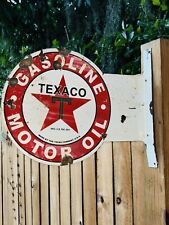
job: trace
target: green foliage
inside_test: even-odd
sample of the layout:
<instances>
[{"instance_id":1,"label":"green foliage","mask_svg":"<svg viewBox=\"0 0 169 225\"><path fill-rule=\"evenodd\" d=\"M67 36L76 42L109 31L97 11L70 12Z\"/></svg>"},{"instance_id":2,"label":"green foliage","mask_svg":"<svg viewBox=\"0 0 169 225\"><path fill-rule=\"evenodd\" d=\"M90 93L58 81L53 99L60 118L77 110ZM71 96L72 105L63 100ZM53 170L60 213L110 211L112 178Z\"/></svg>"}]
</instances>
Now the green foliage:
<instances>
[{"instance_id":1,"label":"green foliage","mask_svg":"<svg viewBox=\"0 0 169 225\"><path fill-rule=\"evenodd\" d=\"M38 50L50 47L60 48L65 47L85 55L97 64L103 72L109 73L132 74L140 73L140 45L160 37L169 38L169 0L128 0L118 1L117 7L119 7L116 11L110 0L71 0L43 0L39 1L35 0L20 0L16 1L12 0L1 0L0 6L0 90L6 78L14 66L26 55ZM115 17L118 24L113 23Z\"/></svg>"}]
</instances>

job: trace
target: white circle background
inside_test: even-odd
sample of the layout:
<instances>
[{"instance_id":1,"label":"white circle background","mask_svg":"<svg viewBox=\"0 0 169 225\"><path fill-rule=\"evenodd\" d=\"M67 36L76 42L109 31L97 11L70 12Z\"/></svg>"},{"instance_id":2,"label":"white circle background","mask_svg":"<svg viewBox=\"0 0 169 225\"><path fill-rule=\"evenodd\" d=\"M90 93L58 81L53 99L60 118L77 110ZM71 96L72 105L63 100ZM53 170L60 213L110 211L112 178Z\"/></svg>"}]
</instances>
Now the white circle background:
<instances>
[{"instance_id":1,"label":"white circle background","mask_svg":"<svg viewBox=\"0 0 169 225\"><path fill-rule=\"evenodd\" d=\"M58 145L69 144L74 142L78 140L86 134L91 127L94 121L96 113L96 104L93 92L85 80L78 75L72 72L65 70L50 70L36 77L29 85L25 93L23 101L23 113L25 121L29 128L37 137L46 142L52 144ZM48 84L59 86L62 76L64 76L67 88L70 90L70 88L75 87L78 89L83 88L86 90L86 95L83 99L92 99L74 111L74 115L76 123L78 129L78 133L71 128L64 121L60 119L52 124L41 131L41 128L49 110L46 106L33 96L32 93L37 94L47 94L45 93L40 93L40 88L39 83ZM78 96L74 97L70 95L70 97L77 98L82 98ZM53 93L49 95L54 96Z\"/></svg>"}]
</instances>

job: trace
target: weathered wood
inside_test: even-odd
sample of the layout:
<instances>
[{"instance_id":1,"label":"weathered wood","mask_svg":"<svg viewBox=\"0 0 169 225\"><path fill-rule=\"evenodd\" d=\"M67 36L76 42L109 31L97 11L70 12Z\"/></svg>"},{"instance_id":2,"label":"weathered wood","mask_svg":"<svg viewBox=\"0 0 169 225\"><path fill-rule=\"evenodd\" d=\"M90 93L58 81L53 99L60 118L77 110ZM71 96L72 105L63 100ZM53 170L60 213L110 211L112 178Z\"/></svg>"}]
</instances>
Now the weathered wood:
<instances>
[{"instance_id":1,"label":"weathered wood","mask_svg":"<svg viewBox=\"0 0 169 225\"><path fill-rule=\"evenodd\" d=\"M82 167L81 163L76 163L71 166L71 211L72 225L78 225L83 224L83 218L82 201Z\"/></svg>"},{"instance_id":2,"label":"weathered wood","mask_svg":"<svg viewBox=\"0 0 169 225\"><path fill-rule=\"evenodd\" d=\"M163 225L165 224L164 215L165 204L164 197L164 184L161 175L160 168L156 169L151 168L147 167L147 158L144 144L142 143L134 143L133 141L132 146L132 154L133 182L133 194L134 224L137 225L151 224L158 225Z\"/></svg>"},{"instance_id":3,"label":"weathered wood","mask_svg":"<svg viewBox=\"0 0 169 225\"><path fill-rule=\"evenodd\" d=\"M25 157L18 149L18 160L17 164L18 170L18 193L19 197L18 199L19 203L18 201L19 207L18 207L19 209L19 224L24 225L25 225L25 219L26 221L25 214Z\"/></svg>"},{"instance_id":4,"label":"weathered wood","mask_svg":"<svg viewBox=\"0 0 169 225\"><path fill-rule=\"evenodd\" d=\"M115 187L114 185L115 191L115 197L114 201L115 207L115 217L116 225L120 225L123 224L128 225L132 225L133 221L133 217L132 192L132 184L131 179L132 175L131 164L131 157L130 144L129 142L125 142L119 143L121 142L117 142L113 144L113 148L114 168L114 181Z\"/></svg>"},{"instance_id":5,"label":"weathered wood","mask_svg":"<svg viewBox=\"0 0 169 225\"><path fill-rule=\"evenodd\" d=\"M31 225L33 224L32 219L33 218L32 211L32 160L30 159L26 156L25 157L25 200L26 216L26 225Z\"/></svg>"},{"instance_id":6,"label":"weathered wood","mask_svg":"<svg viewBox=\"0 0 169 225\"><path fill-rule=\"evenodd\" d=\"M60 225L66 225L70 224L71 217L70 214L70 169L69 164L68 166L64 166L60 168L60 217L61 221Z\"/></svg>"},{"instance_id":7,"label":"weathered wood","mask_svg":"<svg viewBox=\"0 0 169 225\"><path fill-rule=\"evenodd\" d=\"M95 225L97 224L96 207L96 185L95 166L95 156L93 155L85 160L84 159L83 166L83 197L84 207L83 205L84 211L84 225Z\"/></svg>"},{"instance_id":8,"label":"weathered wood","mask_svg":"<svg viewBox=\"0 0 169 225\"><path fill-rule=\"evenodd\" d=\"M3 171L2 175L3 183L3 225L8 224L9 224L8 217L8 211L9 207L8 202L8 162L7 164L8 160L8 147L7 142L3 141L2 144L2 159L3 163L2 167Z\"/></svg>"},{"instance_id":9,"label":"weathered wood","mask_svg":"<svg viewBox=\"0 0 169 225\"><path fill-rule=\"evenodd\" d=\"M8 171L7 179L8 201L8 208L9 224L14 225L18 225L19 221L18 208L18 176L17 163L17 159L18 155L17 152L17 148L12 145L8 145Z\"/></svg>"},{"instance_id":10,"label":"weathered wood","mask_svg":"<svg viewBox=\"0 0 169 225\"><path fill-rule=\"evenodd\" d=\"M41 212L41 225L49 225L49 198L48 181L49 183L48 178L48 165L42 164L40 164L40 196Z\"/></svg>"},{"instance_id":11,"label":"weathered wood","mask_svg":"<svg viewBox=\"0 0 169 225\"><path fill-rule=\"evenodd\" d=\"M37 161L32 160L32 183L31 181L32 189L32 204L31 208L32 206L33 220L33 225L40 225L40 197L39 199L40 195L39 188L40 188L39 183L39 163L35 162Z\"/></svg>"},{"instance_id":12,"label":"weathered wood","mask_svg":"<svg viewBox=\"0 0 169 225\"><path fill-rule=\"evenodd\" d=\"M114 202L113 195L113 167L112 148L112 143L106 143L98 150L97 155L97 201L98 221L98 225L109 224L114 225L114 219L113 200Z\"/></svg>"},{"instance_id":13,"label":"weathered wood","mask_svg":"<svg viewBox=\"0 0 169 225\"><path fill-rule=\"evenodd\" d=\"M60 225L60 212L59 195L59 167L55 166L50 166L49 169L49 174L50 181L49 179L50 196L50 221L51 225Z\"/></svg>"},{"instance_id":14,"label":"weathered wood","mask_svg":"<svg viewBox=\"0 0 169 225\"><path fill-rule=\"evenodd\" d=\"M133 199L134 219L134 224L137 225L143 225L145 220L145 192L145 186L144 188L145 180L145 170L147 166L146 154L145 149L144 143L134 143L134 141L131 145L132 155L132 161L133 187Z\"/></svg>"}]
</instances>

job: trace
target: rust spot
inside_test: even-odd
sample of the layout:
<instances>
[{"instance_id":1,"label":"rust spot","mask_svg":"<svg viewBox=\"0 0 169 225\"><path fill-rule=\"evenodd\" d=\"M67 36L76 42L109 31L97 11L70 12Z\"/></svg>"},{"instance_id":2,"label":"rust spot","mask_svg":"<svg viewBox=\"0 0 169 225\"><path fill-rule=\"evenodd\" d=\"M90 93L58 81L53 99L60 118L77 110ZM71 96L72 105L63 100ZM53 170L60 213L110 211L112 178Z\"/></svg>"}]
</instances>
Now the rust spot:
<instances>
[{"instance_id":1,"label":"rust spot","mask_svg":"<svg viewBox=\"0 0 169 225\"><path fill-rule=\"evenodd\" d=\"M8 135L8 134L7 132L6 138L6 142L8 146L12 146L12 142Z\"/></svg>"},{"instance_id":2,"label":"rust spot","mask_svg":"<svg viewBox=\"0 0 169 225\"><path fill-rule=\"evenodd\" d=\"M121 204L122 201L120 197L117 197L116 200L116 202L118 205Z\"/></svg>"},{"instance_id":3,"label":"rust spot","mask_svg":"<svg viewBox=\"0 0 169 225\"><path fill-rule=\"evenodd\" d=\"M70 156L64 156L62 159L61 166L68 165L69 164L73 164L73 158Z\"/></svg>"},{"instance_id":4,"label":"rust spot","mask_svg":"<svg viewBox=\"0 0 169 225\"><path fill-rule=\"evenodd\" d=\"M28 56L28 57L22 60L19 64L19 66L20 68L26 70L24 69L28 69L28 67L32 65L32 62L33 60L31 55Z\"/></svg>"},{"instance_id":5,"label":"rust spot","mask_svg":"<svg viewBox=\"0 0 169 225\"><path fill-rule=\"evenodd\" d=\"M14 109L16 108L16 104L15 106L14 101L13 99L10 99L5 102L4 103L4 104L9 106L9 108Z\"/></svg>"},{"instance_id":6,"label":"rust spot","mask_svg":"<svg viewBox=\"0 0 169 225\"><path fill-rule=\"evenodd\" d=\"M62 68L61 63L58 61L54 61L53 64L54 69L57 70Z\"/></svg>"},{"instance_id":7,"label":"rust spot","mask_svg":"<svg viewBox=\"0 0 169 225\"><path fill-rule=\"evenodd\" d=\"M8 78L9 86L14 87L18 84L18 79L15 77L13 77L9 79Z\"/></svg>"},{"instance_id":8,"label":"rust spot","mask_svg":"<svg viewBox=\"0 0 169 225\"><path fill-rule=\"evenodd\" d=\"M126 119L126 117L127 116L123 115L121 117L121 123L124 123Z\"/></svg>"},{"instance_id":9,"label":"rust spot","mask_svg":"<svg viewBox=\"0 0 169 225\"><path fill-rule=\"evenodd\" d=\"M108 134L104 133L102 135L103 140L108 136L106 135Z\"/></svg>"},{"instance_id":10,"label":"rust spot","mask_svg":"<svg viewBox=\"0 0 169 225\"><path fill-rule=\"evenodd\" d=\"M65 48L61 48L60 50L59 48L59 54L65 57L69 55L70 52L71 51Z\"/></svg>"},{"instance_id":11,"label":"rust spot","mask_svg":"<svg viewBox=\"0 0 169 225\"><path fill-rule=\"evenodd\" d=\"M46 57L44 53L43 54L43 50L41 50L39 56L40 60L43 61L47 58Z\"/></svg>"}]
</instances>

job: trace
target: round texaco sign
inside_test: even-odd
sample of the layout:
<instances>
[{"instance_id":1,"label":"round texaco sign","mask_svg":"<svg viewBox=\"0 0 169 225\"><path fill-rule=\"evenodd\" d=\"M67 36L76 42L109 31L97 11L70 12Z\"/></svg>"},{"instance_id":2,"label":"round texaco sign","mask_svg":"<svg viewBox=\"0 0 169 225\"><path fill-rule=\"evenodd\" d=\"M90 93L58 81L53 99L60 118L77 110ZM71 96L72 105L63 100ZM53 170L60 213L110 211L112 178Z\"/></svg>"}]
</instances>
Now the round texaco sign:
<instances>
[{"instance_id":1,"label":"round texaco sign","mask_svg":"<svg viewBox=\"0 0 169 225\"><path fill-rule=\"evenodd\" d=\"M110 100L106 85L103 80L101 71L89 60L80 54L73 52L59 51L56 49L46 49L46 50L34 53L21 61L14 69L11 73L5 85L2 101L2 106L6 125L8 130L8 134L19 149L32 158L41 162L52 164L65 164L83 160L83 159L96 151L102 143L106 136L106 132L109 124L110 116Z\"/></svg>"}]
</instances>

